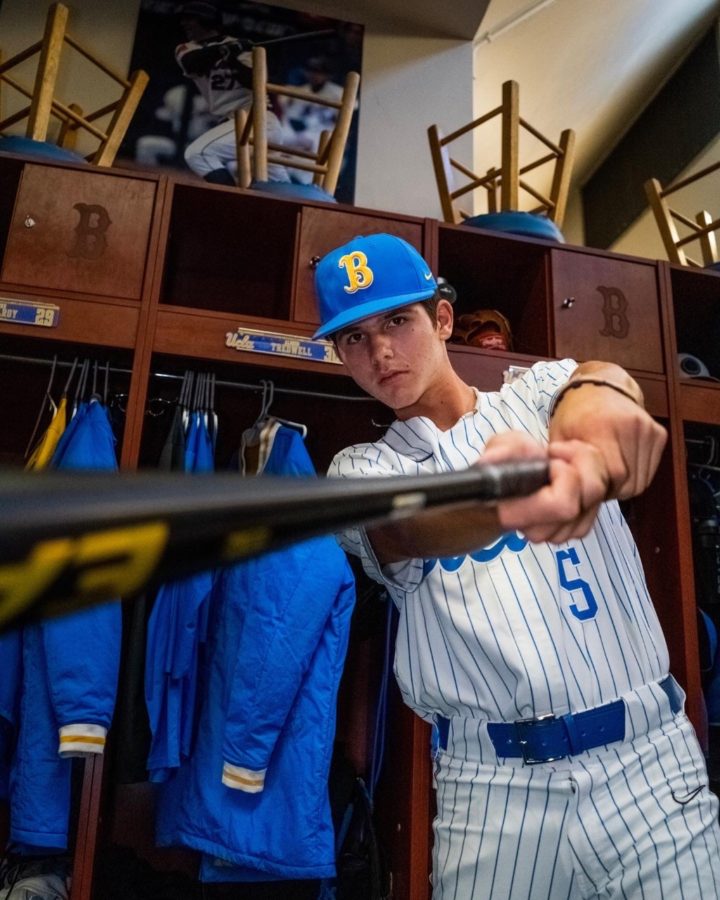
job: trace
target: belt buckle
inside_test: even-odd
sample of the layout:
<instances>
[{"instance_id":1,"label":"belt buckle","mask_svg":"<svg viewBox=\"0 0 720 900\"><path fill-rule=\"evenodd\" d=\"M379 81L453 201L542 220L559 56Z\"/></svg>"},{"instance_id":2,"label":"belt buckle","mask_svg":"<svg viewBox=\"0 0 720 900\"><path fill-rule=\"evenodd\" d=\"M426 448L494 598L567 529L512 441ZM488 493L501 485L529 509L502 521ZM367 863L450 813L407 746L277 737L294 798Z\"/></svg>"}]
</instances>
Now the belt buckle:
<instances>
[{"instance_id":1,"label":"belt buckle","mask_svg":"<svg viewBox=\"0 0 720 900\"><path fill-rule=\"evenodd\" d=\"M549 757L538 758L527 755L527 741L518 738L518 743L520 746L524 763L528 765L532 765L553 762L566 758L567 754L565 754ZM516 720L515 725L524 725L535 726L553 720L557 720L557 718L553 713L548 713L538 717Z\"/></svg>"}]
</instances>

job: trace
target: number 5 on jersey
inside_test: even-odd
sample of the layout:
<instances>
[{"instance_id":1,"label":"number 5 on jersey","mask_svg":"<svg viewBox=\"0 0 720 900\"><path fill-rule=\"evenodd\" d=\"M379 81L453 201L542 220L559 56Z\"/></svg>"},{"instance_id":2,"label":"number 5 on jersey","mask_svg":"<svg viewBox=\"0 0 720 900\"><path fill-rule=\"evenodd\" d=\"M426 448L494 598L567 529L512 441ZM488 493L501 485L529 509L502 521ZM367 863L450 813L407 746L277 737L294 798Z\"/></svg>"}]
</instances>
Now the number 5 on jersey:
<instances>
[{"instance_id":1,"label":"number 5 on jersey","mask_svg":"<svg viewBox=\"0 0 720 900\"><path fill-rule=\"evenodd\" d=\"M598 608L597 602L588 583L580 578L569 578L565 568L565 563L569 562L572 566L579 566L577 551L573 548L556 551L556 556L560 581L563 588L572 594L578 591L582 593L583 602L578 604L579 596L569 607L574 616L580 620L586 620L592 618L596 615Z\"/></svg>"}]
</instances>

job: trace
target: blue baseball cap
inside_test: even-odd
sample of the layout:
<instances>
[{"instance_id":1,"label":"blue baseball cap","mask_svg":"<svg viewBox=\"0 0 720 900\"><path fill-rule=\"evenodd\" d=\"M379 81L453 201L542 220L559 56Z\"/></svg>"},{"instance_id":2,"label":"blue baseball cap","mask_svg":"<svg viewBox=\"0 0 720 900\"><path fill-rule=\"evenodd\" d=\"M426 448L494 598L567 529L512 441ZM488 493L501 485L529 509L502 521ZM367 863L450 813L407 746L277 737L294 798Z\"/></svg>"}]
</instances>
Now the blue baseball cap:
<instances>
[{"instance_id":1,"label":"blue baseball cap","mask_svg":"<svg viewBox=\"0 0 720 900\"><path fill-rule=\"evenodd\" d=\"M319 306L321 325L314 334L315 338L324 337L363 319L433 297L438 287L428 265L415 248L399 237L388 234L374 234L367 236L358 236L346 244L328 253L317 265L315 276L315 288Z\"/></svg>"}]
</instances>

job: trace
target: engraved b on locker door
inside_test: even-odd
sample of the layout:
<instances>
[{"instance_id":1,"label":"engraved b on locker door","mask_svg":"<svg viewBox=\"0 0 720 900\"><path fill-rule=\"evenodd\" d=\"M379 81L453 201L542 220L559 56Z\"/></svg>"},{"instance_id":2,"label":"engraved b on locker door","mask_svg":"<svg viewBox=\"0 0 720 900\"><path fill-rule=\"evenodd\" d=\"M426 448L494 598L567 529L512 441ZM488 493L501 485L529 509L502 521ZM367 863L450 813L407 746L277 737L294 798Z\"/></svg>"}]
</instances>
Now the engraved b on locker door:
<instances>
[{"instance_id":1,"label":"engraved b on locker door","mask_svg":"<svg viewBox=\"0 0 720 900\"><path fill-rule=\"evenodd\" d=\"M656 373L663 373L663 362L657 270L655 264L553 249L551 266L554 340L556 358L573 357L580 361L594 359L614 362L626 368Z\"/></svg>"},{"instance_id":2,"label":"engraved b on locker door","mask_svg":"<svg viewBox=\"0 0 720 900\"><path fill-rule=\"evenodd\" d=\"M26 164L17 194L0 276L3 281L33 288L45 288L138 300L141 295L156 187L153 181L98 172L89 167L85 170Z\"/></svg>"}]
</instances>

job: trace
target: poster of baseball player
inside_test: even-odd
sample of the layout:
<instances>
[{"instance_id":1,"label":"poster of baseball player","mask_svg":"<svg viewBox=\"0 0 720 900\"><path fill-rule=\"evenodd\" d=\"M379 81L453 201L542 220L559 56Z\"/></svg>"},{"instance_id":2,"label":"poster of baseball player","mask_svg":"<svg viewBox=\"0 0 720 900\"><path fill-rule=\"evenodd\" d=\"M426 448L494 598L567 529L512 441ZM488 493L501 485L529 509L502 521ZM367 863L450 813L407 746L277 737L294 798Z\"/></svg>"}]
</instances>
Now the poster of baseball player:
<instances>
[{"instance_id":1,"label":"poster of baseball player","mask_svg":"<svg viewBox=\"0 0 720 900\"><path fill-rule=\"evenodd\" d=\"M260 44L266 47L270 81L308 88L323 97L339 95L347 71L361 71L363 28L357 24L245 0L141 0L131 64L131 68L142 68L150 74L149 85L118 155L129 164L147 168L171 167L214 184L235 185L237 169L234 110L250 107L252 92L251 47ZM287 102L283 105L271 98L268 120L269 140L292 147L314 148L323 129L334 123L321 116L334 116L336 112L307 104ZM353 202L358 120L355 116L335 197L342 202ZM305 173L271 164L268 174L271 181L302 181Z\"/></svg>"}]
</instances>

